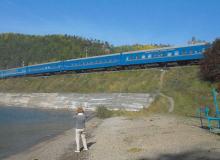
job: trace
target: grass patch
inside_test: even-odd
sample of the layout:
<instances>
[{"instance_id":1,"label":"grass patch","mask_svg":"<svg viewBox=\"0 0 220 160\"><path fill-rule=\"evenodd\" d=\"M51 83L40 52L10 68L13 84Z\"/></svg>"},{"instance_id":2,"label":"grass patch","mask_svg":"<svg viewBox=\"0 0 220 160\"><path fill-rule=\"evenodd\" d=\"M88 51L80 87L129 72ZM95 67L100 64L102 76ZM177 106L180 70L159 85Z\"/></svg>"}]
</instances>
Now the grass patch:
<instances>
[{"instance_id":1,"label":"grass patch","mask_svg":"<svg viewBox=\"0 0 220 160\"><path fill-rule=\"evenodd\" d=\"M139 111L127 111L122 109L120 110L111 110L104 106L100 106L96 108L96 116L99 118L103 119L113 117L123 116L128 118L132 120L133 118L137 118L141 116L147 116L150 112L146 109L142 109Z\"/></svg>"},{"instance_id":2,"label":"grass patch","mask_svg":"<svg viewBox=\"0 0 220 160\"><path fill-rule=\"evenodd\" d=\"M141 150L143 149L134 147L127 150L127 151L131 153L137 153L143 151Z\"/></svg>"},{"instance_id":3,"label":"grass patch","mask_svg":"<svg viewBox=\"0 0 220 160\"><path fill-rule=\"evenodd\" d=\"M38 93L36 92L54 93L52 92L66 93L70 92L79 93L103 93L101 92L110 93L117 93L121 92L128 93L126 92L135 93L146 93L153 92L158 88L157 84L157 80L160 74L160 71L156 69L150 69L148 70L122 71L120 72L103 72L84 74L74 74L58 75L50 76L46 78L40 77L29 77L13 78L4 80L0 80L0 92L24 92L28 93L33 92Z\"/></svg>"},{"instance_id":4,"label":"grass patch","mask_svg":"<svg viewBox=\"0 0 220 160\"><path fill-rule=\"evenodd\" d=\"M155 99L153 103L150 105L148 109L145 109L145 112L147 112L147 114L154 113L168 113L169 106L170 104L167 98L163 97L158 95Z\"/></svg>"},{"instance_id":5,"label":"grass patch","mask_svg":"<svg viewBox=\"0 0 220 160\"><path fill-rule=\"evenodd\" d=\"M72 92L77 93L144 93L156 93L159 89L159 85L161 72L160 69L149 69L147 70L138 70L115 72L104 72L85 74L71 74L50 76L46 78L38 77L31 77L15 78L3 80L0 80L0 92L21 92L30 93L34 92L57 93L68 93ZM171 68L165 73L162 87L160 91L166 95L173 98L175 103L174 110L175 114L190 116L195 115L197 107L208 105L211 109L212 114L215 110L213 103L213 98L211 94L211 88L216 85L205 81L200 78L198 66L191 66L189 67L181 67ZM139 112L130 112L122 110L116 111L103 111L108 112L106 116L127 116L132 117L145 116L151 113L167 113L169 105L169 101L164 97L158 96L155 101L148 109L144 109ZM218 96L218 103L220 100L220 96Z\"/></svg>"},{"instance_id":6,"label":"grass patch","mask_svg":"<svg viewBox=\"0 0 220 160\"><path fill-rule=\"evenodd\" d=\"M212 112L215 110L213 106L213 98L211 94L211 89L216 84L211 84L210 82L204 81L200 78L199 72L199 68L194 66L193 67L177 68L172 68L165 73L163 87L161 91L164 94L173 98L175 102L174 113L177 114L188 116L194 116L198 107L207 105L211 107Z\"/></svg>"},{"instance_id":7,"label":"grass patch","mask_svg":"<svg viewBox=\"0 0 220 160\"><path fill-rule=\"evenodd\" d=\"M102 119L109 118L113 116L113 112L105 107L104 106L100 106L96 108L96 115L97 117Z\"/></svg>"}]
</instances>

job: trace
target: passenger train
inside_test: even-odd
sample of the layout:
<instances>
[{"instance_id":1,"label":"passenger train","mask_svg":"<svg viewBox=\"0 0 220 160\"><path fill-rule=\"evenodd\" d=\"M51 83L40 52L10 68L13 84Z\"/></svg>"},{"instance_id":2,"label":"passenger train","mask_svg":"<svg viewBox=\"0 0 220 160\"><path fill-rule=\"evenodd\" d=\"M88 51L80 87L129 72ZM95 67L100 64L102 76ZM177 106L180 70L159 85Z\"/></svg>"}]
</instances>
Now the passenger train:
<instances>
[{"instance_id":1,"label":"passenger train","mask_svg":"<svg viewBox=\"0 0 220 160\"><path fill-rule=\"evenodd\" d=\"M47 75L59 73L70 72L82 72L98 70L123 69L129 68L134 66L139 67L170 65L174 63L179 64L185 64L185 63L197 61L203 58L204 56L203 54L206 49L210 47L210 44L204 43L199 43L201 44L196 44L178 47L168 47L156 49L138 51L118 53L91 57L75 59L66 60L34 65L21 67L22 68L16 68L4 70L0 70L0 79L12 77L43 75Z\"/></svg>"}]
</instances>

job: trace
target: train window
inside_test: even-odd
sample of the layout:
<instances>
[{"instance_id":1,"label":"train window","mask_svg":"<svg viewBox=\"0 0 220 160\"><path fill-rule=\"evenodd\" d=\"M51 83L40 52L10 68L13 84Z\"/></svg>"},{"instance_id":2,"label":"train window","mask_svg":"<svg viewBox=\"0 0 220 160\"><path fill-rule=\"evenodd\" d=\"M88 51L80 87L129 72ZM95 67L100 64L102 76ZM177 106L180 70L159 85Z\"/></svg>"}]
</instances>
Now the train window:
<instances>
[{"instance_id":1,"label":"train window","mask_svg":"<svg viewBox=\"0 0 220 160\"><path fill-rule=\"evenodd\" d=\"M204 47L202 50L202 53L206 52L205 51Z\"/></svg>"},{"instance_id":2,"label":"train window","mask_svg":"<svg viewBox=\"0 0 220 160\"><path fill-rule=\"evenodd\" d=\"M186 50L184 48L182 51L183 56L184 55L186 54Z\"/></svg>"},{"instance_id":3,"label":"train window","mask_svg":"<svg viewBox=\"0 0 220 160\"><path fill-rule=\"evenodd\" d=\"M142 55L142 59L145 59L146 58L145 55Z\"/></svg>"},{"instance_id":4,"label":"train window","mask_svg":"<svg viewBox=\"0 0 220 160\"><path fill-rule=\"evenodd\" d=\"M174 55L177 56L179 55L179 51L175 51Z\"/></svg>"},{"instance_id":5,"label":"train window","mask_svg":"<svg viewBox=\"0 0 220 160\"><path fill-rule=\"evenodd\" d=\"M172 53L170 52L166 55L168 56L172 56Z\"/></svg>"},{"instance_id":6,"label":"train window","mask_svg":"<svg viewBox=\"0 0 220 160\"><path fill-rule=\"evenodd\" d=\"M189 51L189 54L193 54L193 50L191 48Z\"/></svg>"},{"instance_id":7,"label":"train window","mask_svg":"<svg viewBox=\"0 0 220 160\"><path fill-rule=\"evenodd\" d=\"M154 56L152 57L158 57L158 54L156 53L152 55Z\"/></svg>"},{"instance_id":8,"label":"train window","mask_svg":"<svg viewBox=\"0 0 220 160\"><path fill-rule=\"evenodd\" d=\"M152 55L150 54L149 53L148 58L152 58Z\"/></svg>"}]
</instances>

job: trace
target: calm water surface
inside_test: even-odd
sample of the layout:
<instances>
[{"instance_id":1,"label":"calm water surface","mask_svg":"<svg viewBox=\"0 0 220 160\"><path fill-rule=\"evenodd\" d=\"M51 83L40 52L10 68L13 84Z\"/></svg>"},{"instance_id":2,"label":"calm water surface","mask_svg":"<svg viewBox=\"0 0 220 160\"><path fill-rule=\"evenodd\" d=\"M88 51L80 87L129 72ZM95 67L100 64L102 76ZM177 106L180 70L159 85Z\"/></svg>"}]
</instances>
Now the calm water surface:
<instances>
[{"instance_id":1,"label":"calm water surface","mask_svg":"<svg viewBox=\"0 0 220 160\"><path fill-rule=\"evenodd\" d=\"M52 137L74 127L74 122L73 115L75 114L70 111L50 110L31 109L16 107L6 107L0 106L0 159L4 158L10 155L17 153L26 149L37 143Z\"/></svg>"}]
</instances>

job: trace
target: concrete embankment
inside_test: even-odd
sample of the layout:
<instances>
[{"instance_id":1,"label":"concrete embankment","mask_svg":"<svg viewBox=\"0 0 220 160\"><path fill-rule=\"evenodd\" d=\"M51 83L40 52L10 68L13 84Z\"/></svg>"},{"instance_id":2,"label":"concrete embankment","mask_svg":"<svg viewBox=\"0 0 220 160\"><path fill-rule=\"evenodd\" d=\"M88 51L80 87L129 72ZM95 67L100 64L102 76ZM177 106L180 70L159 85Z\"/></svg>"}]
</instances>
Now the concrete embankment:
<instances>
[{"instance_id":1,"label":"concrete embankment","mask_svg":"<svg viewBox=\"0 0 220 160\"><path fill-rule=\"evenodd\" d=\"M23 93L0 93L0 104L6 106L17 106L27 107L50 108L58 109L67 108L74 108L78 105L83 105L86 109L90 110L94 110L97 106L105 106L111 109L139 110L144 107L148 108L153 101L155 96L152 94L144 94L122 93L108 93L110 94L105 93L89 94L66 93L60 94L62 93L29 93L31 94Z\"/></svg>"}]
</instances>

